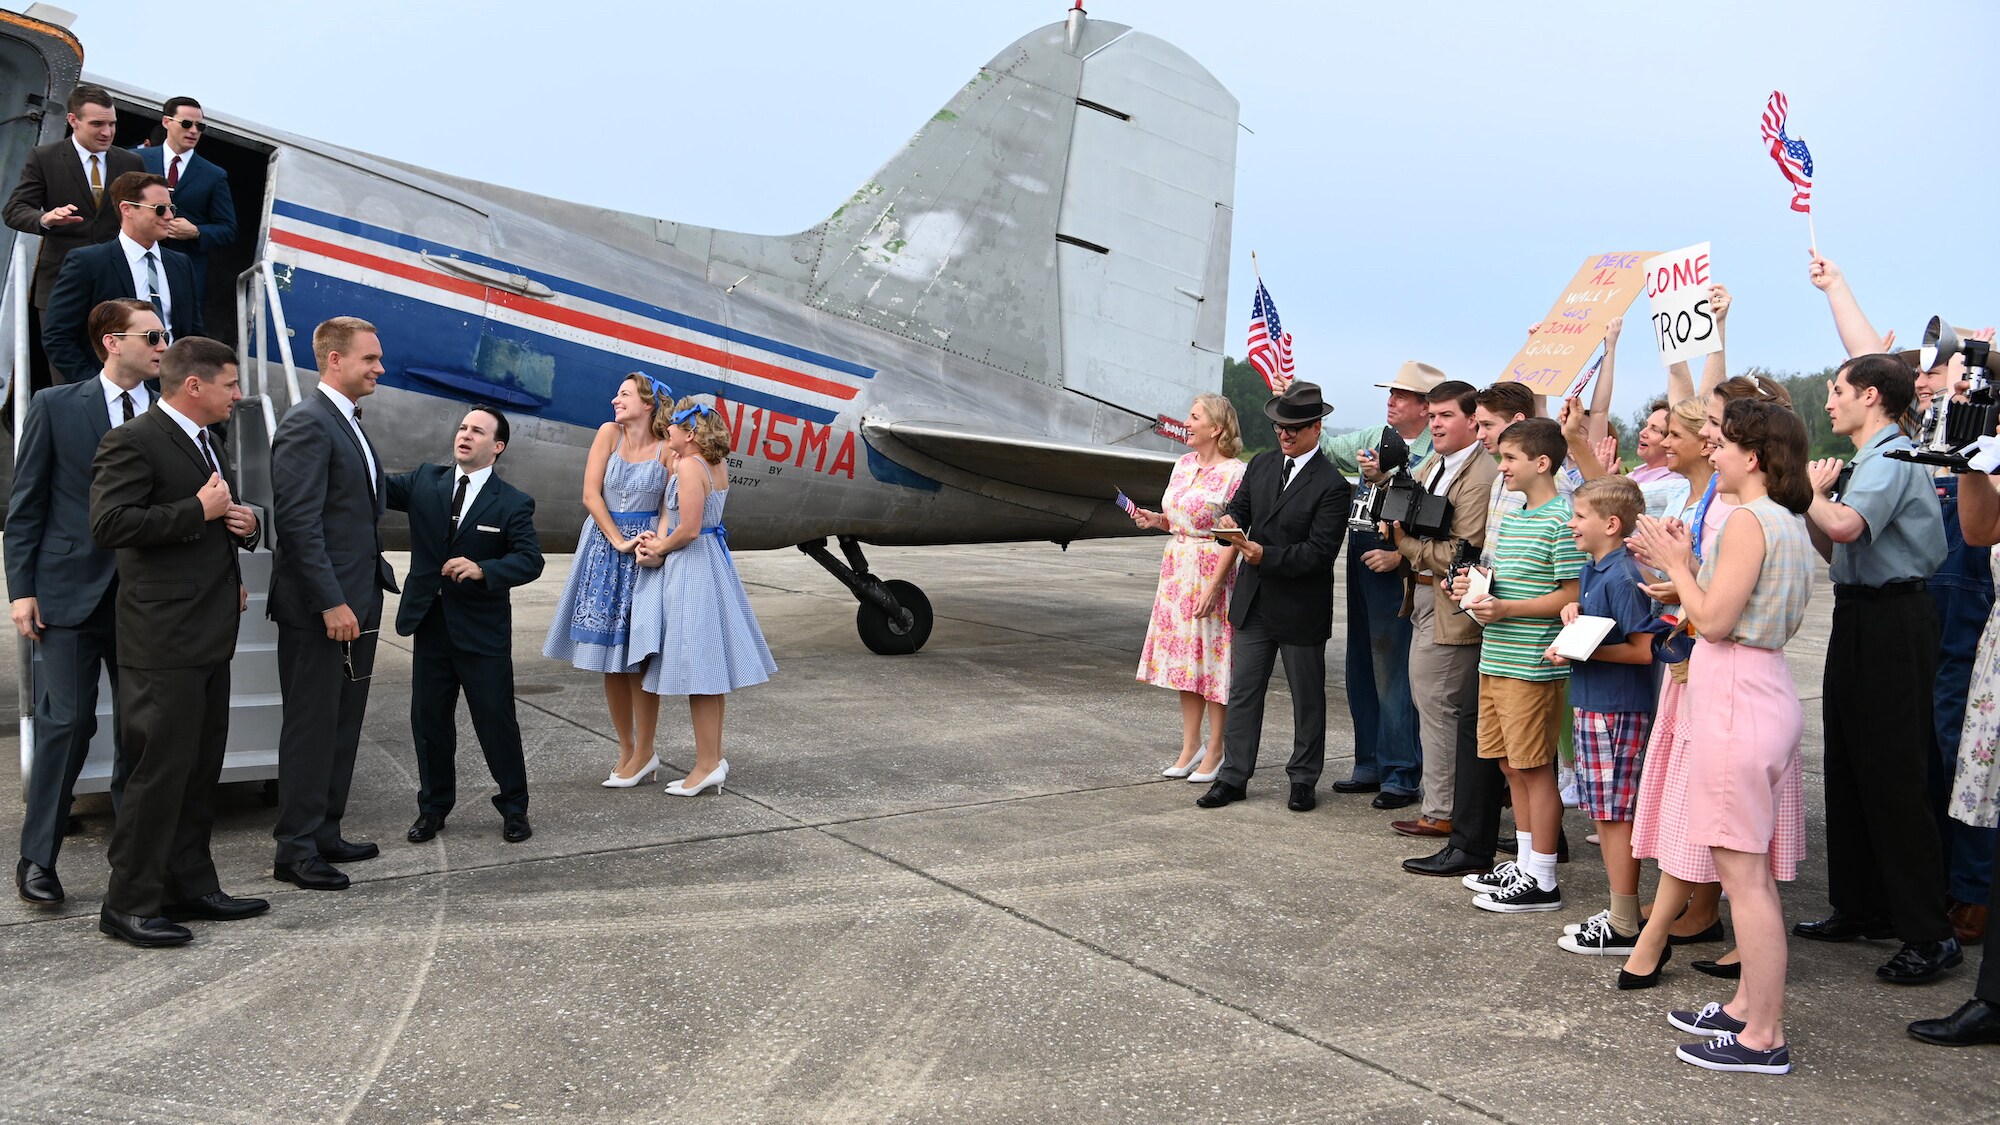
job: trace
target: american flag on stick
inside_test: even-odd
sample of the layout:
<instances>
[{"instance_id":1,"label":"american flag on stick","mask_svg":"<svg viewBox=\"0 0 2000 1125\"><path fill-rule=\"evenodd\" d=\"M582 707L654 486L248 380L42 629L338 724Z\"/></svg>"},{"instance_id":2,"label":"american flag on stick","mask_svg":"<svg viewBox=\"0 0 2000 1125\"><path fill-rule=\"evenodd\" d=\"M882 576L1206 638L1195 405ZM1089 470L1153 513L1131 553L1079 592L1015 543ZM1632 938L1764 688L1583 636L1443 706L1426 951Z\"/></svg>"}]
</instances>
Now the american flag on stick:
<instances>
[{"instance_id":1,"label":"american flag on stick","mask_svg":"<svg viewBox=\"0 0 2000 1125\"><path fill-rule=\"evenodd\" d=\"M1801 140L1788 138L1785 129L1789 102L1781 92L1773 91L1761 118L1762 135L1769 146L1770 154L1794 189L1792 209L1810 215L1813 162L1806 144Z\"/></svg>"},{"instance_id":2,"label":"american flag on stick","mask_svg":"<svg viewBox=\"0 0 2000 1125\"><path fill-rule=\"evenodd\" d=\"M1292 353L1292 336L1282 331L1277 310L1263 282L1259 277L1253 303L1253 313L1249 328L1247 358L1260 372L1274 394L1282 391L1293 381L1295 368Z\"/></svg>"}]
</instances>

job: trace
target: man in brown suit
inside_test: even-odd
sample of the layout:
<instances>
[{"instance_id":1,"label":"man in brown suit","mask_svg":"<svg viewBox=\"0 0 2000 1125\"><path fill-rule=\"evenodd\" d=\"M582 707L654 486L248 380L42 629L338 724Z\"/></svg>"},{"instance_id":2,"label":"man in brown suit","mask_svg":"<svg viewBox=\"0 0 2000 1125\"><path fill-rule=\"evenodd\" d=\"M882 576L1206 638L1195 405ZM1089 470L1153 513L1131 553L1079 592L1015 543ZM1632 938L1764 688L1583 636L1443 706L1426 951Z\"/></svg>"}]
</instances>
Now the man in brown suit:
<instances>
[{"instance_id":1,"label":"man in brown suit","mask_svg":"<svg viewBox=\"0 0 2000 1125\"><path fill-rule=\"evenodd\" d=\"M1482 454L1473 417L1477 389L1463 381L1445 381L1425 396L1434 453L1418 478L1429 492L1447 497L1451 516L1450 538L1421 540L1397 525L1396 548L1406 564L1404 614L1413 620L1409 680L1419 719L1423 758L1422 814L1414 820L1393 822L1392 828L1408 836L1445 838L1451 834L1455 775L1460 752L1476 753L1478 664L1482 631L1476 622L1458 611L1447 590L1453 561L1484 547L1490 486L1498 471L1495 462Z\"/></svg>"},{"instance_id":2,"label":"man in brown suit","mask_svg":"<svg viewBox=\"0 0 2000 1125\"><path fill-rule=\"evenodd\" d=\"M112 145L118 121L112 97L103 87L82 83L73 89L66 104L72 136L31 150L16 187L4 206L4 222L15 230L42 237L33 279L28 334L33 352L34 388L50 385L49 370L40 349L40 319L64 256L74 249L115 239L120 229L120 210L111 199L108 187L122 173L145 170L138 154ZM56 372L55 383L87 378L93 371Z\"/></svg>"},{"instance_id":3,"label":"man in brown suit","mask_svg":"<svg viewBox=\"0 0 2000 1125\"><path fill-rule=\"evenodd\" d=\"M259 524L254 509L235 503L205 427L225 422L241 395L233 351L215 340L191 336L172 344L161 362L161 396L149 411L105 435L94 458L90 509L93 539L117 552L116 638L122 741L132 766L108 848L111 876L98 926L101 932L141 946L178 945L191 939L190 931L175 923L192 919L227 921L263 912L269 903L222 893L209 848L215 793L228 735L230 668L247 593L240 580L236 549L254 546Z\"/></svg>"}]
</instances>

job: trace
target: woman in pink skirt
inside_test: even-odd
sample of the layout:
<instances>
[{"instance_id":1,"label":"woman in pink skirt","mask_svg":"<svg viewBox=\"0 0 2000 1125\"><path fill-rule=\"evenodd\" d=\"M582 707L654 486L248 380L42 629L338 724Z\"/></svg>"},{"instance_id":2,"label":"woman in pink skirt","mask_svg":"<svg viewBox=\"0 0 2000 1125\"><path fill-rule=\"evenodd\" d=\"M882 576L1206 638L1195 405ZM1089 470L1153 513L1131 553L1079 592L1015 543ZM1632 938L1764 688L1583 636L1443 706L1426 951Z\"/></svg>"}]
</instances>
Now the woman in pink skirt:
<instances>
[{"instance_id":1,"label":"woman in pink skirt","mask_svg":"<svg viewBox=\"0 0 2000 1125\"><path fill-rule=\"evenodd\" d=\"M1168 531L1173 535L1164 552L1156 597L1137 673L1137 680L1176 690L1180 698L1184 739L1178 759L1161 774L1198 783L1212 782L1220 764L1229 685L1230 625L1227 618L1228 596L1234 581L1236 548L1201 534L1211 528L1239 486L1246 465L1236 457L1241 449L1239 422L1231 402L1219 393L1198 395L1187 415L1191 451L1175 465L1160 513L1134 508L1132 518L1139 527ZM1206 759L1201 756L1204 711L1211 730Z\"/></svg>"},{"instance_id":2,"label":"woman in pink skirt","mask_svg":"<svg viewBox=\"0 0 2000 1125\"><path fill-rule=\"evenodd\" d=\"M1647 557L1673 580L1698 637L1688 687L1686 843L1703 849L1730 897L1742 962L1740 984L1729 1002L1669 1014L1670 1023L1702 1040L1679 1047L1678 1058L1711 1070L1786 1073L1791 1065L1783 1027L1786 939L1775 881L1792 879L1803 854L1803 805L1799 763L1803 713L1782 652L1806 612L1816 564L1802 515L1811 502L1805 427L1794 413L1773 403L1743 400L1730 403L1723 417L1722 440L1712 456L1719 487L1741 503L1697 569L1689 537L1679 525L1641 518L1639 536ZM1686 857L1662 853L1662 868L1671 872Z\"/></svg>"}]
</instances>

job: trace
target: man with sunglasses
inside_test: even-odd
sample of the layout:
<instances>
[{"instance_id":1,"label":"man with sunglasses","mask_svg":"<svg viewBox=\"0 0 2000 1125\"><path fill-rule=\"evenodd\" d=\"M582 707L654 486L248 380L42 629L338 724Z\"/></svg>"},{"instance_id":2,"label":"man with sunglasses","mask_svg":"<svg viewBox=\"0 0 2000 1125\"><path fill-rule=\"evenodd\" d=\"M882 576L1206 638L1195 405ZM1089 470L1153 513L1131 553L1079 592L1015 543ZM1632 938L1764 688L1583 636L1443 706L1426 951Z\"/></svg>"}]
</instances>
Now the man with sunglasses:
<instances>
[{"instance_id":1,"label":"man with sunglasses","mask_svg":"<svg viewBox=\"0 0 2000 1125\"><path fill-rule=\"evenodd\" d=\"M1252 459L1219 527L1243 529L1226 540L1240 549L1243 566L1230 600L1229 619L1234 628L1230 695L1223 761L1215 784L1195 802L1201 808L1216 808L1243 799L1258 756L1266 691L1275 660L1283 658L1293 700L1294 746L1286 768L1290 783L1288 809L1309 812L1317 803L1314 791L1323 767L1325 740L1325 650L1331 631L1333 569L1346 527L1353 488L1318 450L1323 418L1330 410L1316 384L1296 381L1264 405L1278 435L1279 448Z\"/></svg>"},{"instance_id":2,"label":"man with sunglasses","mask_svg":"<svg viewBox=\"0 0 2000 1125\"><path fill-rule=\"evenodd\" d=\"M206 296L208 255L212 250L232 243L237 235L237 217L226 171L196 152L196 147L207 129L203 111L196 99L183 96L168 99L163 109L164 144L137 149L146 170L165 179L176 210L165 237L171 247L187 255L193 263L196 294Z\"/></svg>"},{"instance_id":3,"label":"man with sunglasses","mask_svg":"<svg viewBox=\"0 0 2000 1125\"><path fill-rule=\"evenodd\" d=\"M42 344L53 368L73 378L92 369L91 346L87 323L91 310L104 301L131 297L149 303L174 340L202 334L201 303L188 257L161 245L175 213L164 178L140 171L125 173L112 183L108 195L122 216L119 232L115 240L72 252L63 262L42 319Z\"/></svg>"},{"instance_id":4,"label":"man with sunglasses","mask_svg":"<svg viewBox=\"0 0 2000 1125\"><path fill-rule=\"evenodd\" d=\"M127 765L117 727L115 640L116 559L112 552L93 545L89 513L92 455L105 434L151 408L166 342L158 320L145 302L118 300L101 303L90 315L90 333L102 368L98 378L40 391L31 401L20 436L4 533L6 569L12 619L19 634L39 644L40 669L35 678L34 747L28 772L16 885L22 901L45 909L60 905L66 896L55 870L75 786L96 730L100 671L109 673L113 689L113 736L116 759L111 789L114 811L119 806Z\"/></svg>"},{"instance_id":5,"label":"man with sunglasses","mask_svg":"<svg viewBox=\"0 0 2000 1125\"><path fill-rule=\"evenodd\" d=\"M112 146L118 120L112 96L101 86L80 83L72 90L66 105L71 136L31 150L19 181L4 207L4 221L13 229L42 238L31 288L30 339L33 346L33 386L39 388L70 379L85 379L92 368L86 347L79 355L75 372L50 372L50 362L41 353L40 320L65 257L74 250L113 239L119 231L120 215L107 190L122 173L143 170L143 162L129 151Z\"/></svg>"}]
</instances>

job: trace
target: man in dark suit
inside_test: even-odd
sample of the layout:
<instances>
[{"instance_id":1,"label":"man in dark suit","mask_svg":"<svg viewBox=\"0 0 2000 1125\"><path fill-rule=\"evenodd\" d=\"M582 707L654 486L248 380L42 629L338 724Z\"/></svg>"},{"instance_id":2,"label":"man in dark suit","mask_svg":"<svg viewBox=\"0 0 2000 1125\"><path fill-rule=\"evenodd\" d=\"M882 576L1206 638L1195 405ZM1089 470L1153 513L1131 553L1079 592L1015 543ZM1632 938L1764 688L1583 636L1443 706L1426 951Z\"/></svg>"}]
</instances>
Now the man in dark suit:
<instances>
[{"instance_id":1,"label":"man in dark suit","mask_svg":"<svg viewBox=\"0 0 2000 1125\"><path fill-rule=\"evenodd\" d=\"M493 468L509 437L509 422L498 409L479 403L462 418L454 441L454 467L432 464L388 478L388 508L409 513L411 564L397 618L397 633L415 637L410 724L420 772L419 816L406 835L413 844L428 841L442 828L456 801L456 709L461 687L488 767L500 790L492 801L503 816L503 838L512 843L529 839L527 778L514 698L510 589L538 578L544 565L533 521L534 499L497 476Z\"/></svg>"},{"instance_id":2,"label":"man in dark suit","mask_svg":"<svg viewBox=\"0 0 2000 1125\"><path fill-rule=\"evenodd\" d=\"M225 170L194 151L206 129L204 113L196 99L184 96L167 100L163 109L164 144L137 149L147 171L162 176L170 190L176 212L165 237L171 247L187 255L193 264L197 298L206 299L208 255L214 249L231 244L237 236L237 215Z\"/></svg>"},{"instance_id":3,"label":"man in dark suit","mask_svg":"<svg viewBox=\"0 0 2000 1125\"><path fill-rule=\"evenodd\" d=\"M119 233L112 241L74 251L63 262L42 317L42 342L51 364L72 379L90 370L91 341L86 327L90 311L106 299L135 298L150 303L175 340L202 334L201 303L189 259L160 245L174 212L163 178L144 172L130 172L113 182L109 194L123 218Z\"/></svg>"},{"instance_id":4,"label":"man in dark suit","mask_svg":"<svg viewBox=\"0 0 2000 1125\"><path fill-rule=\"evenodd\" d=\"M1243 561L1228 611L1233 627L1231 685L1223 761L1215 784L1195 803L1213 809L1244 798L1258 755L1266 690L1275 659L1282 654L1294 705L1294 748L1286 769L1291 782L1288 808L1302 813L1317 806L1314 791L1323 766L1325 738L1325 647L1331 632L1332 571L1346 527L1352 487L1318 452L1322 418L1330 412L1317 385L1298 381L1264 406L1278 433L1279 448L1253 458L1221 524L1248 531L1233 538Z\"/></svg>"},{"instance_id":5,"label":"man in dark suit","mask_svg":"<svg viewBox=\"0 0 2000 1125\"><path fill-rule=\"evenodd\" d=\"M4 209L4 222L13 229L42 237L32 284L29 335L34 351L34 388L50 385L49 361L41 354L40 318L64 258L70 251L116 238L120 224L119 209L108 199L107 188L123 173L144 169L138 155L111 146L118 122L111 94L100 86L79 83L66 101L71 137L32 149ZM54 383L87 376L90 367L86 362L75 372L54 372Z\"/></svg>"},{"instance_id":6,"label":"man in dark suit","mask_svg":"<svg viewBox=\"0 0 2000 1125\"><path fill-rule=\"evenodd\" d=\"M222 893L209 848L215 786L219 780L228 734L231 661L247 596L237 564L237 548L255 546L259 523L253 509L235 502L206 428L227 421L241 395L233 350L213 340L191 336L170 347L162 361L162 395L152 409L106 434L94 458L90 511L96 544L118 551L117 652L123 745L133 764L107 851L112 873L98 924L101 932L142 946L179 945L192 937L181 920L237 920L267 910L267 901Z\"/></svg>"},{"instance_id":7,"label":"man in dark suit","mask_svg":"<svg viewBox=\"0 0 2000 1125\"><path fill-rule=\"evenodd\" d=\"M274 435L271 456L276 544L269 607L279 627L278 659L283 699L273 877L308 889L339 890L348 886L348 876L332 864L370 859L380 853L375 843L346 841L340 834L373 670L383 590L397 590L393 574L382 554L378 524L386 497L386 482L375 453L360 425L360 400L372 393L383 368L381 344L373 326L357 317L335 317L317 326L312 343L320 374L318 388L288 410Z\"/></svg>"},{"instance_id":8,"label":"man in dark suit","mask_svg":"<svg viewBox=\"0 0 2000 1125\"><path fill-rule=\"evenodd\" d=\"M35 679L34 739L16 879L18 896L31 905L53 908L65 899L55 868L76 782L97 728L97 690L102 669L113 680L113 745L123 746L117 723L115 635L116 556L92 541L89 505L92 456L105 433L149 410L166 342L159 321L144 301L106 301L91 313L90 330L102 369L99 378L39 391L30 403L18 446L3 539L12 619L19 634L39 643L40 669ZM112 785L114 808L120 803L126 763L120 751Z\"/></svg>"}]
</instances>

